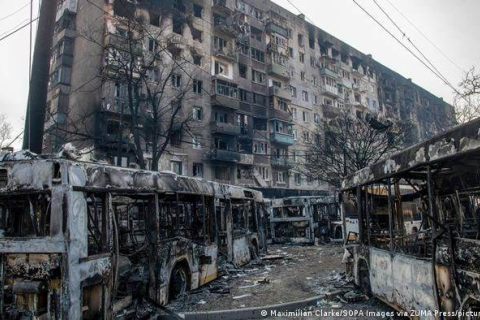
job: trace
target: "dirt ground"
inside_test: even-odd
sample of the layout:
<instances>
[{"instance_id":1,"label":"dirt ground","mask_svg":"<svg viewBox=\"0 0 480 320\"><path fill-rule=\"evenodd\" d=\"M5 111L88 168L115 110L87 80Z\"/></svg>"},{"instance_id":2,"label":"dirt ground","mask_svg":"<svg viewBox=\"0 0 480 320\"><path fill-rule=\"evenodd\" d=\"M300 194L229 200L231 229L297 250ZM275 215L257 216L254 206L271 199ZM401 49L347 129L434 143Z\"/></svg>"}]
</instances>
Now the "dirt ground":
<instances>
[{"instance_id":1,"label":"dirt ground","mask_svg":"<svg viewBox=\"0 0 480 320\"><path fill-rule=\"evenodd\" d=\"M392 310L375 299L364 299L360 302L351 303L342 298L346 292L354 292L355 288L346 278L342 262L343 250L342 245L330 244L329 245L305 246L272 245L268 246L268 254L280 259L272 260L258 260L240 268L227 264L222 266L223 273L218 279L178 300L168 306L170 310L181 313L186 312L224 310L228 310L240 308L259 307L296 301L334 292L342 292L329 299L320 300L316 308L308 309L313 312L320 310L326 311L357 310L387 312ZM376 318L371 315L365 316L336 316L331 319L369 319ZM309 319L310 317L295 316L299 319Z\"/></svg>"}]
</instances>

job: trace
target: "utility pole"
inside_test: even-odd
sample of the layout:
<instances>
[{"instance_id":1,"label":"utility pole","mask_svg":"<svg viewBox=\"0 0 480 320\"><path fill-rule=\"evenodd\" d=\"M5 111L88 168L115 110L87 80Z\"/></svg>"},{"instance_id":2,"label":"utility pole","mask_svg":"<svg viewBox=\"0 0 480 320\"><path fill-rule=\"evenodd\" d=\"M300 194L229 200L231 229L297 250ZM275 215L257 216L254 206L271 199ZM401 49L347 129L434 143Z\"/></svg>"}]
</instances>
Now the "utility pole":
<instances>
[{"instance_id":1,"label":"utility pole","mask_svg":"<svg viewBox=\"0 0 480 320\"><path fill-rule=\"evenodd\" d=\"M43 136L49 76L50 62L54 31L57 4L57 0L42 0L40 4L40 13L35 44L34 48L33 61L31 67L30 82L24 133L23 148L36 153L42 153L42 148Z\"/></svg>"}]
</instances>

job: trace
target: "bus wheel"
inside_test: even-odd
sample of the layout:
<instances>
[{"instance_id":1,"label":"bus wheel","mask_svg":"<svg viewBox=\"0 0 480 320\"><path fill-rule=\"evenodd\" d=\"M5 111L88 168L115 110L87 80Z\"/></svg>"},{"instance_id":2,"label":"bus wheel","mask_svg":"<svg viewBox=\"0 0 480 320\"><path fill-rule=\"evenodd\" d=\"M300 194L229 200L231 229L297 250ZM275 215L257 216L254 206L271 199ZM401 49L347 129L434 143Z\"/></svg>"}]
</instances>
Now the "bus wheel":
<instances>
[{"instance_id":1,"label":"bus wheel","mask_svg":"<svg viewBox=\"0 0 480 320\"><path fill-rule=\"evenodd\" d=\"M371 292L371 288L369 276L369 272L367 263L363 260L361 260L359 264L359 275L360 285L362 289L363 289L365 293L370 294Z\"/></svg>"},{"instance_id":2,"label":"bus wheel","mask_svg":"<svg viewBox=\"0 0 480 320\"><path fill-rule=\"evenodd\" d=\"M172 275L170 281L170 300L174 300L177 299L182 296L187 292L188 284L188 277L187 272L184 267L180 266L176 266L172 273Z\"/></svg>"}]
</instances>

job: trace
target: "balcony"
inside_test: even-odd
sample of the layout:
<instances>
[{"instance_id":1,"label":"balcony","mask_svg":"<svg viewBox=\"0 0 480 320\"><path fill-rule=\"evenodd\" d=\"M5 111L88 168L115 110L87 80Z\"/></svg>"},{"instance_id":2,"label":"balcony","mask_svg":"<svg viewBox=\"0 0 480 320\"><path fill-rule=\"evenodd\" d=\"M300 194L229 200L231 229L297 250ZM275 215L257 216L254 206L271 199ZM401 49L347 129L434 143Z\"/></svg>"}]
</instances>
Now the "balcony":
<instances>
[{"instance_id":1,"label":"balcony","mask_svg":"<svg viewBox=\"0 0 480 320\"><path fill-rule=\"evenodd\" d=\"M223 15L229 16L233 13L232 9L227 6L227 0L213 0L212 10L219 13Z\"/></svg>"},{"instance_id":2,"label":"balcony","mask_svg":"<svg viewBox=\"0 0 480 320\"><path fill-rule=\"evenodd\" d=\"M244 153L240 153L240 159L239 163L245 165L253 165L254 163L254 155L252 154Z\"/></svg>"},{"instance_id":3,"label":"balcony","mask_svg":"<svg viewBox=\"0 0 480 320\"><path fill-rule=\"evenodd\" d=\"M276 143L288 145L293 145L294 141L294 137L293 134L282 133L276 132L272 132L274 133L270 133L270 141Z\"/></svg>"},{"instance_id":4,"label":"balcony","mask_svg":"<svg viewBox=\"0 0 480 320\"><path fill-rule=\"evenodd\" d=\"M278 87L274 86L270 86L272 87L269 87L269 92L270 96L276 96L289 101L291 100L291 92L288 90L282 89Z\"/></svg>"},{"instance_id":5,"label":"balcony","mask_svg":"<svg viewBox=\"0 0 480 320\"><path fill-rule=\"evenodd\" d=\"M217 106L229 108L237 110L240 108L240 103L238 99L229 97L223 95L217 94L215 94L211 96L211 102L213 106Z\"/></svg>"},{"instance_id":6,"label":"balcony","mask_svg":"<svg viewBox=\"0 0 480 320\"><path fill-rule=\"evenodd\" d=\"M334 79L337 79L338 75L338 73L334 70L333 70L329 68L323 67L321 68L320 69L320 76L327 76Z\"/></svg>"},{"instance_id":7,"label":"balcony","mask_svg":"<svg viewBox=\"0 0 480 320\"><path fill-rule=\"evenodd\" d=\"M236 54L232 48L230 46L226 47L217 47L213 46L212 49L212 53L213 55L225 60L232 62L236 61Z\"/></svg>"},{"instance_id":8,"label":"balcony","mask_svg":"<svg viewBox=\"0 0 480 320\"><path fill-rule=\"evenodd\" d=\"M216 22L214 26L216 30L230 37L236 38L240 33L240 29L234 24L229 25L227 22L222 22Z\"/></svg>"},{"instance_id":9,"label":"balcony","mask_svg":"<svg viewBox=\"0 0 480 320\"><path fill-rule=\"evenodd\" d=\"M232 124L212 121L211 124L211 129L212 133L217 133L222 134L233 135L235 136L240 135L241 131L241 127L237 125Z\"/></svg>"},{"instance_id":10,"label":"balcony","mask_svg":"<svg viewBox=\"0 0 480 320\"><path fill-rule=\"evenodd\" d=\"M291 122L292 120L292 115L289 111L285 111L278 109L274 108L270 108L269 111L269 118L272 119L276 119L284 121Z\"/></svg>"},{"instance_id":11,"label":"balcony","mask_svg":"<svg viewBox=\"0 0 480 320\"><path fill-rule=\"evenodd\" d=\"M274 23L270 22L267 26L266 30L270 33L275 33L282 36L286 38L288 38L288 30Z\"/></svg>"},{"instance_id":12,"label":"balcony","mask_svg":"<svg viewBox=\"0 0 480 320\"><path fill-rule=\"evenodd\" d=\"M271 165L273 166L280 167L284 167L291 168L295 166L295 162L292 158L284 157L272 157L271 160Z\"/></svg>"},{"instance_id":13,"label":"balcony","mask_svg":"<svg viewBox=\"0 0 480 320\"><path fill-rule=\"evenodd\" d=\"M331 119L336 117L340 115L341 113L340 109L334 106L330 105L323 104L322 107L322 109L323 117Z\"/></svg>"},{"instance_id":14,"label":"balcony","mask_svg":"<svg viewBox=\"0 0 480 320\"><path fill-rule=\"evenodd\" d=\"M125 51L134 54L139 54L143 53L143 47L140 41L136 41L135 39L130 39L116 34L110 33L108 33L105 38L105 45L111 47ZM132 45L133 50L131 52L130 45Z\"/></svg>"},{"instance_id":15,"label":"balcony","mask_svg":"<svg viewBox=\"0 0 480 320\"><path fill-rule=\"evenodd\" d=\"M237 152L228 150L216 149L216 148L211 150L210 156L210 160L213 161L219 161L232 162L237 163L241 161L241 154Z\"/></svg>"},{"instance_id":16,"label":"balcony","mask_svg":"<svg viewBox=\"0 0 480 320\"><path fill-rule=\"evenodd\" d=\"M167 49L171 52L179 52L177 51L185 50L188 44L187 40L181 35L180 34L176 34L174 33L167 41Z\"/></svg>"},{"instance_id":17,"label":"balcony","mask_svg":"<svg viewBox=\"0 0 480 320\"><path fill-rule=\"evenodd\" d=\"M321 92L323 95L327 95L332 97L335 98L339 97L338 89L339 88L327 85L321 87Z\"/></svg>"},{"instance_id":18,"label":"balcony","mask_svg":"<svg viewBox=\"0 0 480 320\"><path fill-rule=\"evenodd\" d=\"M270 64L268 67L268 71L269 75L272 75L277 76L285 80L289 80L290 78L290 73L287 67L281 65L275 64Z\"/></svg>"}]
</instances>

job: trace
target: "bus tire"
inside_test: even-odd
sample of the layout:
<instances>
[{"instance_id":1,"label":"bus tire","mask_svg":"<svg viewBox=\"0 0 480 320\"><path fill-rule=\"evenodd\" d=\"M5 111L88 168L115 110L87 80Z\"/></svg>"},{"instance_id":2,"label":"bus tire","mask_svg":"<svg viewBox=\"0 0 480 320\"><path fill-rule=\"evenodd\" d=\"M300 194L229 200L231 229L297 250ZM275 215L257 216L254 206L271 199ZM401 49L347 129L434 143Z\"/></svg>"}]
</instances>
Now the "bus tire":
<instances>
[{"instance_id":1,"label":"bus tire","mask_svg":"<svg viewBox=\"0 0 480 320\"><path fill-rule=\"evenodd\" d=\"M188 272L186 268L181 264L177 264L173 270L171 276L170 280L169 293L170 301L176 300L184 295L188 292Z\"/></svg>"}]
</instances>

